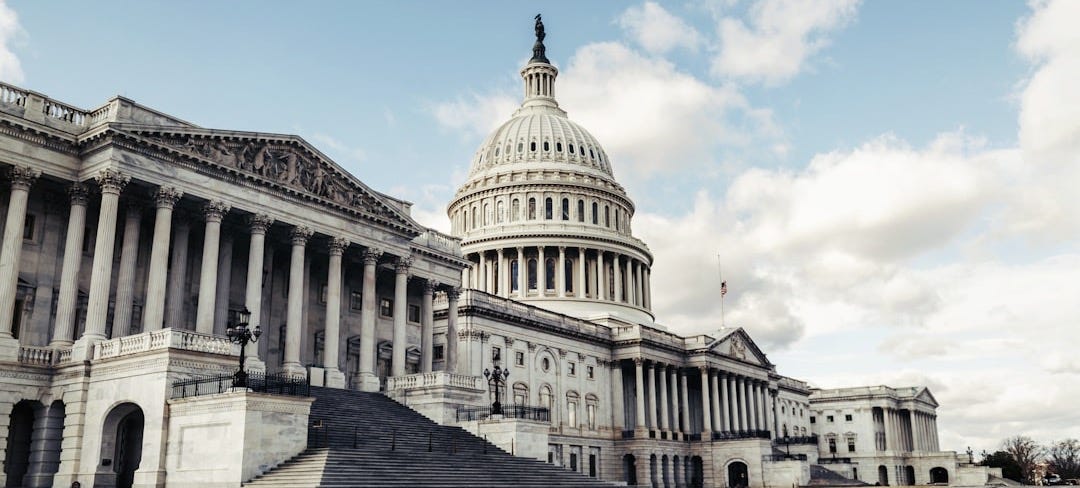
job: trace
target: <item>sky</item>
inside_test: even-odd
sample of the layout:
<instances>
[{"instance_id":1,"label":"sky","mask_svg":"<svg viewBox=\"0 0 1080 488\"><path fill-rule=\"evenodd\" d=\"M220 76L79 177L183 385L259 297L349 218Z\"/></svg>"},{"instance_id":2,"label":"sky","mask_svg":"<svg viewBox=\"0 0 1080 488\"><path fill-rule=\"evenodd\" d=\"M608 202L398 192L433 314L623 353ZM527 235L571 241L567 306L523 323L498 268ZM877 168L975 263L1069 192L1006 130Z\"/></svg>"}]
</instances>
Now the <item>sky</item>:
<instances>
[{"instance_id":1,"label":"sky","mask_svg":"<svg viewBox=\"0 0 1080 488\"><path fill-rule=\"evenodd\" d=\"M534 14L544 13L548 57L560 70L556 91L560 105L604 144L617 176L637 205L633 230L654 252L653 301L658 322L681 335L711 332L720 328L719 275L728 283L723 325L745 327L782 373L824 388L873 384L929 386L940 404L938 425L943 449L994 450L1007 435L1026 434L1043 443L1080 435L1080 300L1080 55L1080 1L1030 1L695 0L666 2L427 2L123 1L105 2L0 0L0 79L86 109L119 94L203 127L299 134L376 190L415 202L412 215L424 224L448 231L445 209L484 137L513 113L522 93L518 71L531 55Z\"/></svg>"}]
</instances>

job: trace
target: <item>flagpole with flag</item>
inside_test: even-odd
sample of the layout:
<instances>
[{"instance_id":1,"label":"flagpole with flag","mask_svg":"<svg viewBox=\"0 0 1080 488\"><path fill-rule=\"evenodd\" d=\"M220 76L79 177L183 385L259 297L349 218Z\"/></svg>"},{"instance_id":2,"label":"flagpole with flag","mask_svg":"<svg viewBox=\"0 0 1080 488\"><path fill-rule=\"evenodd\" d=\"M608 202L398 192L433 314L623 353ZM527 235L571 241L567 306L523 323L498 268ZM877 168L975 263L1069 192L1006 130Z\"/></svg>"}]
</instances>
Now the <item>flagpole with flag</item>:
<instances>
[{"instance_id":1,"label":"flagpole with flag","mask_svg":"<svg viewBox=\"0 0 1080 488\"><path fill-rule=\"evenodd\" d=\"M722 331L725 327L724 310L724 297L727 292L726 281L723 280L722 273L722 269L720 256L718 253L718 268L719 276L721 283L720 289L721 301L721 327Z\"/></svg>"}]
</instances>

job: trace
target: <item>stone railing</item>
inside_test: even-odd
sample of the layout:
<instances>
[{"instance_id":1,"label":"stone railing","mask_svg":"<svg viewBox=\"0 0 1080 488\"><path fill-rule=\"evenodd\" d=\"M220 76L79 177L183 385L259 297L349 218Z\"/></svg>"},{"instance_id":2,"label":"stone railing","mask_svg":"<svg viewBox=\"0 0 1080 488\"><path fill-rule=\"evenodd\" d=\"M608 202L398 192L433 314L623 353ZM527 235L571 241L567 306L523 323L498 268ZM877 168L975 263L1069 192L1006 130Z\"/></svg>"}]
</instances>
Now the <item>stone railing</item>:
<instances>
[{"instance_id":1,"label":"stone railing","mask_svg":"<svg viewBox=\"0 0 1080 488\"><path fill-rule=\"evenodd\" d=\"M54 349L46 346L24 346L20 346L18 361L23 364L36 365L53 365L56 354Z\"/></svg>"},{"instance_id":2,"label":"stone railing","mask_svg":"<svg viewBox=\"0 0 1080 488\"><path fill-rule=\"evenodd\" d=\"M612 332L609 327L526 304L513 299L501 297L476 290L469 289L464 292L459 302L459 307L472 306L491 310L529 319L558 329L585 334L607 340L612 339Z\"/></svg>"},{"instance_id":3,"label":"stone railing","mask_svg":"<svg viewBox=\"0 0 1080 488\"><path fill-rule=\"evenodd\" d=\"M630 247L645 250L649 249L646 243L624 231L620 231L600 225L583 223L559 222L552 220L535 220L520 220L513 223L502 223L472 228L465 232L464 240L473 241L483 238L498 237L506 235L551 234L580 236L584 235L593 236L601 234L606 238L613 238Z\"/></svg>"},{"instance_id":4,"label":"stone railing","mask_svg":"<svg viewBox=\"0 0 1080 488\"><path fill-rule=\"evenodd\" d=\"M108 119L114 110L114 104L110 102L92 111L81 109L15 86L0 82L0 104L22 107L26 110L24 117L33 120L39 121L43 118L61 121L67 124L84 129Z\"/></svg>"},{"instance_id":5,"label":"stone railing","mask_svg":"<svg viewBox=\"0 0 1080 488\"><path fill-rule=\"evenodd\" d=\"M447 235L439 232L433 229L428 229L427 231L413 239L412 243L457 256L462 255L461 244L459 239Z\"/></svg>"},{"instance_id":6,"label":"stone railing","mask_svg":"<svg viewBox=\"0 0 1080 488\"><path fill-rule=\"evenodd\" d=\"M11 105L19 106L21 107L25 105L28 94L28 92L17 87L0 82L0 103Z\"/></svg>"},{"instance_id":7,"label":"stone railing","mask_svg":"<svg viewBox=\"0 0 1080 488\"><path fill-rule=\"evenodd\" d=\"M429 387L447 387L477 390L484 390L486 386L484 377L457 374L441 371L426 373L419 373L402 376L387 378L387 391L404 390Z\"/></svg>"},{"instance_id":8,"label":"stone railing","mask_svg":"<svg viewBox=\"0 0 1080 488\"><path fill-rule=\"evenodd\" d=\"M95 347L94 360L119 357L142 352L165 349L173 349L235 356L239 355L239 346L230 342L228 338L179 329L170 328L117 338L97 343Z\"/></svg>"}]
</instances>

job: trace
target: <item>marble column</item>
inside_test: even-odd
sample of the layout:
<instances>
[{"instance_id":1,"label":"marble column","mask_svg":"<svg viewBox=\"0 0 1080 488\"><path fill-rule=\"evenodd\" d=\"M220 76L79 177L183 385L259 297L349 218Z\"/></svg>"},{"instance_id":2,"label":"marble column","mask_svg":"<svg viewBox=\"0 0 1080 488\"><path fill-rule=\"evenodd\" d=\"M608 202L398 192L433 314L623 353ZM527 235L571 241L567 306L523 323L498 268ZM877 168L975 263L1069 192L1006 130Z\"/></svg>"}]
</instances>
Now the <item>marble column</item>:
<instances>
[{"instance_id":1,"label":"marble column","mask_svg":"<svg viewBox=\"0 0 1080 488\"><path fill-rule=\"evenodd\" d=\"M751 407L752 419L751 423L754 430L762 430L762 425L760 413L761 411L761 399L759 382L755 380L751 380L750 384L751 396L750 394L751 402Z\"/></svg>"},{"instance_id":2,"label":"marble column","mask_svg":"<svg viewBox=\"0 0 1080 488\"><path fill-rule=\"evenodd\" d=\"M626 416L624 402L623 380L621 362L617 360L612 363L612 371L611 375L612 387L612 413L614 430L619 431L625 430L626 424L625 420Z\"/></svg>"},{"instance_id":3,"label":"marble column","mask_svg":"<svg viewBox=\"0 0 1080 488\"><path fill-rule=\"evenodd\" d=\"M344 388L346 383L344 374L339 367L341 303L342 287L342 266L343 254L350 244L347 238L340 237L331 237L328 242L328 269L325 324L324 333L324 353L325 383L328 388Z\"/></svg>"},{"instance_id":4,"label":"marble column","mask_svg":"<svg viewBox=\"0 0 1080 488\"><path fill-rule=\"evenodd\" d=\"M526 280L527 272L527 261L525 257L524 248L522 247L516 247L517 255L517 260L518 264L517 271L517 289L518 297L522 298L527 296L527 284Z\"/></svg>"},{"instance_id":5,"label":"marble column","mask_svg":"<svg viewBox=\"0 0 1080 488\"><path fill-rule=\"evenodd\" d=\"M547 288L547 272L545 254L545 247L540 245L537 249L538 253L537 266L538 283L537 284L538 296L542 297L545 296Z\"/></svg>"},{"instance_id":6,"label":"marble column","mask_svg":"<svg viewBox=\"0 0 1080 488\"><path fill-rule=\"evenodd\" d=\"M738 410L739 430L744 431L749 430L749 426L747 416L745 386L745 380L741 377L736 377L735 381L736 389L736 405Z\"/></svg>"},{"instance_id":7,"label":"marble column","mask_svg":"<svg viewBox=\"0 0 1080 488\"><path fill-rule=\"evenodd\" d=\"M613 255L612 266L614 282L613 288L614 296L614 301L618 303L622 303L622 285L621 258L619 254Z\"/></svg>"},{"instance_id":8,"label":"marble column","mask_svg":"<svg viewBox=\"0 0 1080 488\"><path fill-rule=\"evenodd\" d=\"M648 426L651 431L657 429L657 406L656 397L657 393L656 382L656 366L655 362L649 362L646 373L648 381L648 392L646 405L648 420Z\"/></svg>"},{"instance_id":9,"label":"marble column","mask_svg":"<svg viewBox=\"0 0 1080 488\"><path fill-rule=\"evenodd\" d=\"M667 372L667 367L661 367L658 372L659 376L659 388L660 410L660 429L664 431L670 431L669 416Z\"/></svg>"},{"instance_id":10,"label":"marble column","mask_svg":"<svg viewBox=\"0 0 1080 488\"><path fill-rule=\"evenodd\" d=\"M218 201L209 201L203 207L203 213L205 221L204 242L201 266L198 303L196 317L196 330L201 333L208 334L214 334L214 317L216 309L217 281L221 223L224 216L231 208L228 204Z\"/></svg>"},{"instance_id":11,"label":"marble column","mask_svg":"<svg viewBox=\"0 0 1080 488\"><path fill-rule=\"evenodd\" d=\"M432 371L433 353L433 295L439 284L432 280L424 280L421 307L421 372L428 373ZM504 262L500 256L500 293L506 296L504 284L505 280L501 277Z\"/></svg>"},{"instance_id":12,"label":"marble column","mask_svg":"<svg viewBox=\"0 0 1080 488\"><path fill-rule=\"evenodd\" d=\"M489 292L488 285L487 287L488 280L486 252L481 250L478 254L479 258L479 263L476 272L477 278L477 284L476 288L480 290L480 291Z\"/></svg>"},{"instance_id":13,"label":"marble column","mask_svg":"<svg viewBox=\"0 0 1080 488\"><path fill-rule=\"evenodd\" d=\"M363 256L362 304L361 315L361 344L359 354L360 389L368 392L379 391L380 386L375 367L377 342L376 337L376 309L378 305L376 299L376 280L377 264L383 253L380 249L369 248L364 251Z\"/></svg>"},{"instance_id":14,"label":"marble column","mask_svg":"<svg viewBox=\"0 0 1080 488\"><path fill-rule=\"evenodd\" d=\"M86 324L86 330L75 346L78 351L73 351L73 358L80 360L88 359L90 352L90 345L106 338L106 323L109 306L109 294L111 287L113 253L115 244L118 207L120 194L131 178L115 170L107 169L101 171L96 179L101 188L101 198L93 264L92 269Z\"/></svg>"},{"instance_id":15,"label":"marble column","mask_svg":"<svg viewBox=\"0 0 1080 488\"><path fill-rule=\"evenodd\" d=\"M670 372L669 379L670 377L670 389L669 393L671 401L672 413L672 420L671 430L674 432L684 432L680 422L680 408L677 367L673 367Z\"/></svg>"},{"instance_id":16,"label":"marble column","mask_svg":"<svg viewBox=\"0 0 1080 488\"><path fill-rule=\"evenodd\" d=\"M495 268L495 272L497 277L496 281L495 290L496 294L501 297L508 297L507 286L506 269L504 251L502 248L496 249L497 257L497 264Z\"/></svg>"},{"instance_id":17,"label":"marble column","mask_svg":"<svg viewBox=\"0 0 1080 488\"><path fill-rule=\"evenodd\" d=\"M643 364L644 360L641 358L634 358L635 365L636 397L636 411L635 426L636 430L646 430L646 413L645 402L644 379Z\"/></svg>"},{"instance_id":18,"label":"marble column","mask_svg":"<svg viewBox=\"0 0 1080 488\"><path fill-rule=\"evenodd\" d=\"M643 294L642 267L642 262L635 262L634 268L635 294L635 304L644 307Z\"/></svg>"},{"instance_id":19,"label":"marble column","mask_svg":"<svg viewBox=\"0 0 1080 488\"><path fill-rule=\"evenodd\" d=\"M598 289L597 300L607 300L607 272L604 260L605 251L597 250L597 291Z\"/></svg>"},{"instance_id":20,"label":"marble column","mask_svg":"<svg viewBox=\"0 0 1080 488\"><path fill-rule=\"evenodd\" d=\"M731 431L738 431L742 429L739 423L737 393L736 384L737 386L735 374L727 374L727 384L728 398L726 407L730 413L729 422Z\"/></svg>"},{"instance_id":21,"label":"marble column","mask_svg":"<svg viewBox=\"0 0 1080 488\"><path fill-rule=\"evenodd\" d=\"M250 324L254 326L261 326L263 277L265 246L265 234L274 221L271 217L261 214L253 214L248 217L247 221L250 231L250 236L245 294L245 306L250 314ZM265 370L265 364L259 359L259 349L256 343L249 343L247 347L245 363L246 368L258 371Z\"/></svg>"},{"instance_id":22,"label":"marble column","mask_svg":"<svg viewBox=\"0 0 1080 488\"><path fill-rule=\"evenodd\" d=\"M187 274L188 244L190 236L190 225L188 219L183 216L177 220L168 275L168 287L166 291L165 312L165 326L171 328L184 328L184 297L187 286Z\"/></svg>"},{"instance_id":23,"label":"marble column","mask_svg":"<svg viewBox=\"0 0 1080 488\"><path fill-rule=\"evenodd\" d=\"M644 307L651 310L651 273L647 267L643 271L643 295Z\"/></svg>"},{"instance_id":24,"label":"marble column","mask_svg":"<svg viewBox=\"0 0 1080 488\"><path fill-rule=\"evenodd\" d=\"M576 282L577 290L575 290L574 296L584 299L587 295L586 269L585 248L579 246L578 251L577 272L578 274Z\"/></svg>"},{"instance_id":25,"label":"marble column","mask_svg":"<svg viewBox=\"0 0 1080 488\"><path fill-rule=\"evenodd\" d=\"M9 176L11 180L11 187L2 244L0 248L0 359L16 361L19 353L19 343L11 333L14 317L17 294L19 270L24 228L30 187L42 175L39 170L26 166L15 166L9 169Z\"/></svg>"},{"instance_id":26,"label":"marble column","mask_svg":"<svg viewBox=\"0 0 1080 488\"><path fill-rule=\"evenodd\" d=\"M292 247L291 252L287 299L286 337L283 370L286 374L303 375L307 373L301 362L300 354L303 326L302 320L303 316L305 255L307 241L313 236L313 230L304 226L296 226L291 230L290 235Z\"/></svg>"},{"instance_id":27,"label":"marble column","mask_svg":"<svg viewBox=\"0 0 1080 488\"><path fill-rule=\"evenodd\" d=\"M633 272L632 258L627 255L625 265L625 272L624 274L625 284L624 288L626 296L625 302L629 304L636 304L635 301L634 291L635 287Z\"/></svg>"},{"instance_id":28,"label":"marble column","mask_svg":"<svg viewBox=\"0 0 1080 488\"><path fill-rule=\"evenodd\" d=\"M702 418L703 422L702 440L706 440L712 431L711 413L712 411L710 403L709 382L709 367L699 367L701 375Z\"/></svg>"},{"instance_id":29,"label":"marble column","mask_svg":"<svg viewBox=\"0 0 1080 488\"><path fill-rule=\"evenodd\" d=\"M154 194L154 198L156 210L155 221L149 266L146 295L143 313L143 332L158 330L164 326L164 315L167 291L166 287L168 271L169 246L171 238L172 219L173 209L182 196L183 192L171 187L160 187Z\"/></svg>"},{"instance_id":30,"label":"marble column","mask_svg":"<svg viewBox=\"0 0 1080 488\"><path fill-rule=\"evenodd\" d=\"M684 430L684 434L690 434L694 430L690 424L690 404L688 400L688 379L685 373L680 370L678 374L679 375L680 397L680 403L682 407L680 412L681 422Z\"/></svg>"},{"instance_id":31,"label":"marble column","mask_svg":"<svg viewBox=\"0 0 1080 488\"><path fill-rule=\"evenodd\" d=\"M458 347L459 338L457 325L458 317L458 302L461 291L457 288L452 288L446 291L448 302L448 306L445 359L445 367L444 369L454 374L460 374L459 368Z\"/></svg>"},{"instance_id":32,"label":"marble column","mask_svg":"<svg viewBox=\"0 0 1080 488\"><path fill-rule=\"evenodd\" d=\"M73 342L78 285L78 276L81 263L83 239L84 239L86 213L88 202L88 188L80 183L73 183L68 190L70 207L61 273L61 278L53 336L50 345L55 348L69 347Z\"/></svg>"},{"instance_id":33,"label":"marble column","mask_svg":"<svg viewBox=\"0 0 1080 488\"><path fill-rule=\"evenodd\" d=\"M395 265L395 282L393 310L393 334L391 376L404 376L406 372L405 362L406 358L407 332L406 326L407 322L407 291L408 273L411 266L411 259L407 257L399 257Z\"/></svg>"},{"instance_id":34,"label":"marble column","mask_svg":"<svg viewBox=\"0 0 1080 488\"><path fill-rule=\"evenodd\" d=\"M556 285L557 295L560 299L566 296L566 291L565 260L565 254L566 247L561 245L558 249L559 251L559 255L557 263L556 276Z\"/></svg>"},{"instance_id":35,"label":"marble column","mask_svg":"<svg viewBox=\"0 0 1080 488\"><path fill-rule=\"evenodd\" d=\"M233 254L235 229L227 229L221 234L217 268L219 272L217 276L214 321L215 325L214 334L222 335L226 334L229 319L230 301L232 286Z\"/></svg>"},{"instance_id":36,"label":"marble column","mask_svg":"<svg viewBox=\"0 0 1080 488\"><path fill-rule=\"evenodd\" d=\"M722 372L717 375L719 376L718 381L720 389L720 401L721 423L721 428L723 432L731 432L730 400L728 388L728 374Z\"/></svg>"},{"instance_id":37,"label":"marble column","mask_svg":"<svg viewBox=\"0 0 1080 488\"><path fill-rule=\"evenodd\" d=\"M711 391L711 400L713 409L711 413L713 417L713 425L717 431L722 431L722 426L723 422L722 415L722 404L720 400L720 394L718 382L719 372L714 370L710 373Z\"/></svg>"},{"instance_id":38,"label":"marble column","mask_svg":"<svg viewBox=\"0 0 1080 488\"><path fill-rule=\"evenodd\" d=\"M141 210L142 202L133 202L126 205L124 232L117 281L112 332L112 337L123 337L129 335L133 308L136 264L140 234Z\"/></svg>"}]
</instances>

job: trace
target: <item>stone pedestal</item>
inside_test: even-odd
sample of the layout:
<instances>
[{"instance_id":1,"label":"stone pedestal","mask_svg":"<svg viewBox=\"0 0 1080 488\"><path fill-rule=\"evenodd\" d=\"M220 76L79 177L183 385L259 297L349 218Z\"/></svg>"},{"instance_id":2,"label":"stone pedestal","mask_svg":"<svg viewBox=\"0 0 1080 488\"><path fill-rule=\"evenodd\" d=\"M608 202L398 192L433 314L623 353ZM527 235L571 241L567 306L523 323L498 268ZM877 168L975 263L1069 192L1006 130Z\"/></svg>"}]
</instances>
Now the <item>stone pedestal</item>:
<instances>
[{"instance_id":1,"label":"stone pedestal","mask_svg":"<svg viewBox=\"0 0 1080 488\"><path fill-rule=\"evenodd\" d=\"M357 378L357 383L356 388L361 391L370 392L378 392L380 389L380 382L378 377L374 373L368 372L361 372Z\"/></svg>"},{"instance_id":2,"label":"stone pedestal","mask_svg":"<svg viewBox=\"0 0 1080 488\"><path fill-rule=\"evenodd\" d=\"M326 370L325 377L325 387L334 388L342 389L346 387L346 377L344 373L336 369L334 370Z\"/></svg>"},{"instance_id":3,"label":"stone pedestal","mask_svg":"<svg viewBox=\"0 0 1080 488\"><path fill-rule=\"evenodd\" d=\"M531 458L546 462L547 458L549 438L549 423L545 422L498 416L493 416L486 420L479 421L477 427L477 435L484 438L501 449L516 456Z\"/></svg>"},{"instance_id":4,"label":"stone pedestal","mask_svg":"<svg viewBox=\"0 0 1080 488\"><path fill-rule=\"evenodd\" d=\"M326 370L323 368L314 366L310 366L306 372L311 386L320 387L325 386L325 374Z\"/></svg>"},{"instance_id":5,"label":"stone pedestal","mask_svg":"<svg viewBox=\"0 0 1080 488\"><path fill-rule=\"evenodd\" d=\"M88 337L84 335L84 336L75 341L72 347L72 361L77 362L91 360L93 353L93 349L94 343L98 342L96 338Z\"/></svg>"},{"instance_id":6,"label":"stone pedestal","mask_svg":"<svg viewBox=\"0 0 1080 488\"><path fill-rule=\"evenodd\" d=\"M7 361L14 362L18 361L18 357L20 348L20 344L18 340L10 336L0 336L0 361Z\"/></svg>"}]
</instances>

